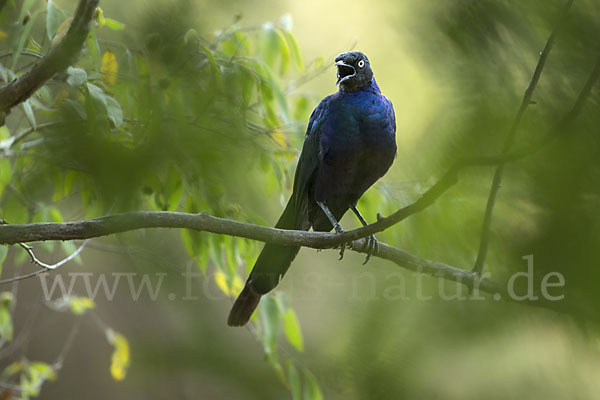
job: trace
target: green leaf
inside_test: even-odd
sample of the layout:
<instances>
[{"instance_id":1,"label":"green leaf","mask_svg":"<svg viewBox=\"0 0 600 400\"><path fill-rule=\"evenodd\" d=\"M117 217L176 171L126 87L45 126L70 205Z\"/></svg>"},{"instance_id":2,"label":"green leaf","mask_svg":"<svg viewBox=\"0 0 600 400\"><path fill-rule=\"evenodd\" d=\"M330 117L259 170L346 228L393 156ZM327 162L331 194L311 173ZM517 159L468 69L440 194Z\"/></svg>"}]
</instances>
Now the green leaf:
<instances>
[{"instance_id":1,"label":"green leaf","mask_svg":"<svg viewBox=\"0 0 600 400\"><path fill-rule=\"evenodd\" d=\"M99 70L101 66L101 55L99 45L97 39L96 33L94 27L90 27L90 31L86 40L87 48L90 54L94 64Z\"/></svg>"},{"instance_id":2,"label":"green leaf","mask_svg":"<svg viewBox=\"0 0 600 400\"><path fill-rule=\"evenodd\" d=\"M265 64L264 69L265 81L263 81L261 86L263 99L262 98L266 113L265 114L265 124L270 128L277 128L280 124L276 111L276 105L278 104L282 116L286 123L289 123L287 100L271 69Z\"/></svg>"},{"instance_id":3,"label":"green leaf","mask_svg":"<svg viewBox=\"0 0 600 400\"><path fill-rule=\"evenodd\" d=\"M4 245L0 245L0 277L2 274L3 264L5 260L8 253L8 247Z\"/></svg>"},{"instance_id":4,"label":"green leaf","mask_svg":"<svg viewBox=\"0 0 600 400\"><path fill-rule=\"evenodd\" d=\"M46 363L40 362L32 362L27 364L25 369L21 376L21 380L20 385L23 391L23 395L37 397L40 392L42 384L47 380L56 380L56 374L52 366Z\"/></svg>"},{"instance_id":5,"label":"green leaf","mask_svg":"<svg viewBox=\"0 0 600 400\"><path fill-rule=\"evenodd\" d=\"M89 95L95 100L104 106L105 110L107 107L107 102L106 97L102 89L99 87L93 84L89 83L86 84L88 91Z\"/></svg>"},{"instance_id":6,"label":"green leaf","mask_svg":"<svg viewBox=\"0 0 600 400\"><path fill-rule=\"evenodd\" d=\"M276 29L275 31L277 35L279 41L280 55L280 74L285 75L289 70L291 62L290 49L284 35L280 29Z\"/></svg>"},{"instance_id":7,"label":"green leaf","mask_svg":"<svg viewBox=\"0 0 600 400\"><path fill-rule=\"evenodd\" d=\"M304 369L303 373L304 377L304 386L303 388L304 400L323 400L323 395L321 391L320 387L316 379L312 373L308 369Z\"/></svg>"},{"instance_id":8,"label":"green leaf","mask_svg":"<svg viewBox=\"0 0 600 400\"><path fill-rule=\"evenodd\" d=\"M274 25L270 23L263 24L261 45L262 51L262 55L265 62L268 66L273 67L275 63L277 56L280 51L280 40Z\"/></svg>"},{"instance_id":9,"label":"green leaf","mask_svg":"<svg viewBox=\"0 0 600 400\"><path fill-rule=\"evenodd\" d=\"M198 36L198 34L196 30L192 28L187 31L184 37L184 43L186 44L191 40L195 40Z\"/></svg>"},{"instance_id":10,"label":"green leaf","mask_svg":"<svg viewBox=\"0 0 600 400\"><path fill-rule=\"evenodd\" d=\"M306 68L305 68L298 44L294 36L291 32L283 30L283 33L290 48L295 62L296 67L299 72L304 73Z\"/></svg>"},{"instance_id":11,"label":"green leaf","mask_svg":"<svg viewBox=\"0 0 600 400\"><path fill-rule=\"evenodd\" d=\"M184 194L184 189L183 185L180 184L172 191L167 200L167 210L170 211L176 211L178 208L183 198Z\"/></svg>"},{"instance_id":12,"label":"green leaf","mask_svg":"<svg viewBox=\"0 0 600 400\"><path fill-rule=\"evenodd\" d=\"M35 131L36 127L37 129L35 117L31 105L30 100L26 100L28 101L23 102L23 106L25 114L29 122Z\"/></svg>"},{"instance_id":13,"label":"green leaf","mask_svg":"<svg viewBox=\"0 0 600 400\"><path fill-rule=\"evenodd\" d=\"M191 257L195 256L195 243L190 230L186 229L182 229L181 231L181 235L184 243L184 245L189 256Z\"/></svg>"},{"instance_id":14,"label":"green leaf","mask_svg":"<svg viewBox=\"0 0 600 400\"><path fill-rule=\"evenodd\" d=\"M0 339L8 342L12 340L13 336L13 326L10 314L9 309L5 307L0 307Z\"/></svg>"},{"instance_id":15,"label":"green leaf","mask_svg":"<svg viewBox=\"0 0 600 400\"><path fill-rule=\"evenodd\" d=\"M271 296L264 296L259 307L259 313L262 324L262 339L265 353L269 359L276 359L276 350L280 319L280 314L278 306L275 299Z\"/></svg>"},{"instance_id":16,"label":"green leaf","mask_svg":"<svg viewBox=\"0 0 600 400\"><path fill-rule=\"evenodd\" d=\"M42 381L47 379L52 380L56 379L55 373L53 367L49 364L42 362L37 361L29 363L29 373L31 377L40 377Z\"/></svg>"},{"instance_id":17,"label":"green leaf","mask_svg":"<svg viewBox=\"0 0 600 400\"><path fill-rule=\"evenodd\" d=\"M93 20L98 28L100 28L105 25L105 20L102 8L98 7L97 7L93 15Z\"/></svg>"},{"instance_id":18,"label":"green leaf","mask_svg":"<svg viewBox=\"0 0 600 400\"><path fill-rule=\"evenodd\" d=\"M291 360L287 359L287 372L288 377L287 381L288 381L293 400L300 400L301 396L301 383L300 376L297 369Z\"/></svg>"},{"instance_id":19,"label":"green leaf","mask_svg":"<svg viewBox=\"0 0 600 400\"><path fill-rule=\"evenodd\" d=\"M30 37L28 43L26 47L26 49L31 50L37 53L41 53L42 49L42 46L32 37Z\"/></svg>"},{"instance_id":20,"label":"green leaf","mask_svg":"<svg viewBox=\"0 0 600 400\"><path fill-rule=\"evenodd\" d=\"M104 25L108 27L109 29L117 31L122 30L125 28L125 24L110 18L104 18Z\"/></svg>"},{"instance_id":21,"label":"green leaf","mask_svg":"<svg viewBox=\"0 0 600 400\"><path fill-rule=\"evenodd\" d=\"M10 223L15 224L23 224L28 222L29 218L29 213L27 207L23 205L20 199L15 196L8 196L2 208L2 214L0 214L0 217L5 216L10 216ZM4 188L2 181L6 178L2 178L5 173L5 167L3 166L5 163L9 165L8 160L0 158L0 188ZM26 253L27 252L17 252L17 254ZM10 178L10 172L9 175Z\"/></svg>"},{"instance_id":22,"label":"green leaf","mask_svg":"<svg viewBox=\"0 0 600 400\"><path fill-rule=\"evenodd\" d=\"M1 195L6 185L10 183L12 175L12 168L9 160L5 158L0 158L0 195ZM6 212L6 208L2 211Z\"/></svg>"},{"instance_id":23,"label":"green leaf","mask_svg":"<svg viewBox=\"0 0 600 400\"><path fill-rule=\"evenodd\" d=\"M23 361L17 361L10 364L2 371L2 375L0 375L4 378L8 378L19 373L25 369L26 365L27 364Z\"/></svg>"},{"instance_id":24,"label":"green leaf","mask_svg":"<svg viewBox=\"0 0 600 400\"><path fill-rule=\"evenodd\" d=\"M232 280L236 272L237 268L237 261L235 255L235 238L228 236L224 236L223 245L223 250L225 254L226 262L227 263L226 267L227 279Z\"/></svg>"},{"instance_id":25,"label":"green leaf","mask_svg":"<svg viewBox=\"0 0 600 400\"><path fill-rule=\"evenodd\" d=\"M67 70L67 74L68 76L66 82L71 86L76 88L84 84L87 80L87 74L85 70L80 68L74 68L69 66Z\"/></svg>"},{"instance_id":26,"label":"green leaf","mask_svg":"<svg viewBox=\"0 0 600 400\"><path fill-rule=\"evenodd\" d=\"M8 309L13 306L14 300L14 296L12 292L6 291L1 293L0 294L0 307L4 307Z\"/></svg>"},{"instance_id":27,"label":"green leaf","mask_svg":"<svg viewBox=\"0 0 600 400\"><path fill-rule=\"evenodd\" d=\"M123 121L123 113L120 105L114 98L110 96L105 94L103 90L99 87L91 83L87 83L88 92L90 96L96 101L103 105L107 113L108 119L112 122L114 127L118 128L122 125Z\"/></svg>"},{"instance_id":28,"label":"green leaf","mask_svg":"<svg viewBox=\"0 0 600 400\"><path fill-rule=\"evenodd\" d=\"M33 13L25 26L18 36L18 39L13 47L12 62L12 69L14 70L21 52L26 44L29 37L29 34L34 24L35 20L39 14L40 10Z\"/></svg>"},{"instance_id":29,"label":"green leaf","mask_svg":"<svg viewBox=\"0 0 600 400\"><path fill-rule=\"evenodd\" d=\"M74 171L68 171L65 176L64 179L64 185L63 187L64 195L70 195L72 190L75 179L77 175L78 174Z\"/></svg>"},{"instance_id":30,"label":"green leaf","mask_svg":"<svg viewBox=\"0 0 600 400\"><path fill-rule=\"evenodd\" d=\"M71 99L67 99L63 101L63 106L69 108L77 114L82 120L86 120L87 119L87 115L86 111L81 103L73 100Z\"/></svg>"},{"instance_id":31,"label":"green leaf","mask_svg":"<svg viewBox=\"0 0 600 400\"><path fill-rule=\"evenodd\" d=\"M222 73L220 68L218 64L217 63L212 51L207 47L206 46L202 46L203 50L205 53L207 57L210 66L215 78L218 87L222 87Z\"/></svg>"},{"instance_id":32,"label":"green leaf","mask_svg":"<svg viewBox=\"0 0 600 400\"><path fill-rule=\"evenodd\" d=\"M63 222L63 218L61 212L55 207L53 207L49 209L49 213L51 218L53 222Z\"/></svg>"},{"instance_id":33,"label":"green leaf","mask_svg":"<svg viewBox=\"0 0 600 400\"><path fill-rule=\"evenodd\" d=\"M105 95L108 116L109 120L113 123L114 127L118 128L122 125L123 121L123 114L120 103L112 97L107 95Z\"/></svg>"},{"instance_id":34,"label":"green leaf","mask_svg":"<svg viewBox=\"0 0 600 400\"><path fill-rule=\"evenodd\" d=\"M289 307L284 314L282 320L283 318L284 331L289 343L293 345L298 351L303 352L303 339L299 323L296 315L294 311Z\"/></svg>"},{"instance_id":35,"label":"green leaf","mask_svg":"<svg viewBox=\"0 0 600 400\"><path fill-rule=\"evenodd\" d=\"M60 19L60 13L54 4L53 0L48 0L47 3L46 29L48 38L50 41L56 33L59 25Z\"/></svg>"}]
</instances>

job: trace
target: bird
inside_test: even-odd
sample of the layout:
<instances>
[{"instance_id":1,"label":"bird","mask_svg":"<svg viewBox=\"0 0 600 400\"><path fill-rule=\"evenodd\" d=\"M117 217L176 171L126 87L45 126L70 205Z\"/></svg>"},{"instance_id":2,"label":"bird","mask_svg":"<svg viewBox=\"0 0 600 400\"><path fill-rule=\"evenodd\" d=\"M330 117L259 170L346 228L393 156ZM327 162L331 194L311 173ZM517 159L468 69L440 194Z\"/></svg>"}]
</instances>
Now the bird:
<instances>
[{"instance_id":1,"label":"bird","mask_svg":"<svg viewBox=\"0 0 600 400\"><path fill-rule=\"evenodd\" d=\"M275 227L280 229L309 230L328 232L334 229L339 234L344 231L338 222L348 210L352 210L364 227L368 224L356 207L358 201L365 191L387 172L396 157L396 125L394 109L390 100L384 96L375 80L369 59L361 51L349 51L335 57L338 90L321 101L310 116L304 142L295 171L292 194ZM262 297L276 287L298 253L300 247L267 243L259 255L242 291L234 302L227 321L229 326L242 326L247 323ZM365 264L377 245L376 239L372 235L368 239L369 251ZM343 256L344 245L341 246L340 260Z\"/></svg>"}]
</instances>

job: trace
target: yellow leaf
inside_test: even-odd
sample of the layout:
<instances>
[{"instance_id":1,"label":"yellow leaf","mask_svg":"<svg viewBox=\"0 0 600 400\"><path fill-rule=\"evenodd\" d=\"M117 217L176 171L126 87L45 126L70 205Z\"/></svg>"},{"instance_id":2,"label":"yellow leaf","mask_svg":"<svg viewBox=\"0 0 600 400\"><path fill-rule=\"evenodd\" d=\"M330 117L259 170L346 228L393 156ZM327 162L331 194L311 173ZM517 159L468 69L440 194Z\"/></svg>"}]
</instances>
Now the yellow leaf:
<instances>
[{"instance_id":1,"label":"yellow leaf","mask_svg":"<svg viewBox=\"0 0 600 400\"><path fill-rule=\"evenodd\" d=\"M221 290L224 293L228 296L231 296L231 291L227 282L227 279L224 273L218 270L215 274L214 278L217 285Z\"/></svg>"},{"instance_id":2,"label":"yellow leaf","mask_svg":"<svg viewBox=\"0 0 600 400\"><path fill-rule=\"evenodd\" d=\"M290 161L294 160L297 156L298 155L296 151L282 150L284 151L278 151L274 153L277 155L277 156L289 161Z\"/></svg>"},{"instance_id":3,"label":"yellow leaf","mask_svg":"<svg viewBox=\"0 0 600 400\"><path fill-rule=\"evenodd\" d=\"M283 133L279 131L276 131L271 134L271 135L275 141L281 145L283 147L287 147L287 141L286 137Z\"/></svg>"},{"instance_id":4,"label":"yellow leaf","mask_svg":"<svg viewBox=\"0 0 600 400\"><path fill-rule=\"evenodd\" d=\"M115 54L111 50L106 50L102 57L101 68L101 74L103 82L108 85L112 85L116 83L118 70L118 65Z\"/></svg>"},{"instance_id":5,"label":"yellow leaf","mask_svg":"<svg viewBox=\"0 0 600 400\"><path fill-rule=\"evenodd\" d=\"M130 363L130 348L127 339L121 334L110 329L106 331L108 341L115 347L112 355L110 371L114 380L119 381L123 380L125 378L127 369Z\"/></svg>"},{"instance_id":6,"label":"yellow leaf","mask_svg":"<svg viewBox=\"0 0 600 400\"><path fill-rule=\"evenodd\" d=\"M72 312L76 315L82 315L88 310L95 308L95 303L91 298L85 297L74 296L69 298L69 304Z\"/></svg>"},{"instance_id":7,"label":"yellow leaf","mask_svg":"<svg viewBox=\"0 0 600 400\"><path fill-rule=\"evenodd\" d=\"M234 278L231 290L230 291L233 296L237 297L241 292L244 286L244 283L241 278L237 275Z\"/></svg>"},{"instance_id":8,"label":"yellow leaf","mask_svg":"<svg viewBox=\"0 0 600 400\"><path fill-rule=\"evenodd\" d=\"M5 40L9 37L8 36L4 31L0 31L0 40Z\"/></svg>"},{"instance_id":9,"label":"yellow leaf","mask_svg":"<svg viewBox=\"0 0 600 400\"><path fill-rule=\"evenodd\" d=\"M51 42L51 46L53 47L55 46L63 39L67 32L70 27L70 26L73 19L72 17L64 21L58 28L56 33L52 39Z\"/></svg>"}]
</instances>

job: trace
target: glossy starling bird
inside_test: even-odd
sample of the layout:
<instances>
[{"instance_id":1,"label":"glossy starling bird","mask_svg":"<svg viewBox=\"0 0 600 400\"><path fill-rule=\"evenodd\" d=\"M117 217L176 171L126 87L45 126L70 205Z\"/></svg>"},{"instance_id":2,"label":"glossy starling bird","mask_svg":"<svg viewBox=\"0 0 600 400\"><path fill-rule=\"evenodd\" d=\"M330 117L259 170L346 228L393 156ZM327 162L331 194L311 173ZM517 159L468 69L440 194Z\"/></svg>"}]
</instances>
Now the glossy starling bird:
<instances>
[{"instance_id":1,"label":"glossy starling bird","mask_svg":"<svg viewBox=\"0 0 600 400\"><path fill-rule=\"evenodd\" d=\"M381 92L374 78L369 60L363 53L355 51L340 54L336 59L338 91L322 100L310 117L302 151L297 165L291 198L275 227L283 229L329 231L333 228L339 233L343 231L338 222L350 208L364 225L368 224L357 210L356 204L365 191L387 172L396 155L395 127L395 117L392 104ZM244 326L258 305L260 298L274 288L286 272L300 248L267 243L260 254L242 292L236 300L228 318L228 326ZM369 246L374 248L376 244L375 237L370 237Z\"/></svg>"}]
</instances>

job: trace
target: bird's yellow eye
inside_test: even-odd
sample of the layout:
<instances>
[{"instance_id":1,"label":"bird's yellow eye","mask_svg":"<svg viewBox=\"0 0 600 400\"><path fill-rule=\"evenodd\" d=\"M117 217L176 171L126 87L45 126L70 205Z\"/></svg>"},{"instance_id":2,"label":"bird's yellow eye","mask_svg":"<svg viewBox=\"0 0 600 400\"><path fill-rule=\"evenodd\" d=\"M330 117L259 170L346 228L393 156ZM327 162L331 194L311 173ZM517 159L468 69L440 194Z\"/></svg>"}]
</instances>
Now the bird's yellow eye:
<instances>
[{"instance_id":1,"label":"bird's yellow eye","mask_svg":"<svg viewBox=\"0 0 600 400\"><path fill-rule=\"evenodd\" d=\"M358 63L358 67L363 68L365 64L365 61L364 60L360 60Z\"/></svg>"}]
</instances>

